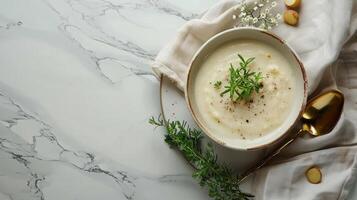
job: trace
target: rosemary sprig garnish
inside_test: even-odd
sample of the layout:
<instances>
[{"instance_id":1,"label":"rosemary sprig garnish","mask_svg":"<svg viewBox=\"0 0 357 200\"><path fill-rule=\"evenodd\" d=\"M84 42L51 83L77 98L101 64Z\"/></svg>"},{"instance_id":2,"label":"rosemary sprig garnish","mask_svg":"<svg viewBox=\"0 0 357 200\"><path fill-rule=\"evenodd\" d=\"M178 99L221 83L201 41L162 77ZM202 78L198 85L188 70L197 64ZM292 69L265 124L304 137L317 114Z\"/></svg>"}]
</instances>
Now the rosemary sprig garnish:
<instances>
[{"instance_id":1,"label":"rosemary sprig garnish","mask_svg":"<svg viewBox=\"0 0 357 200\"><path fill-rule=\"evenodd\" d=\"M218 164L216 155L211 144L209 144L206 150L202 152L201 145L201 140L203 136L200 130L190 128L184 120L183 122L177 121L165 121L159 116L156 120L154 117L150 118L149 123L156 126L165 127L167 132L165 136L165 141L173 148L177 148L196 169L192 176L197 180L202 187L207 187L210 197L216 200L249 200L254 197L250 194L242 192L239 187L238 177L233 174L233 172L224 165Z\"/></svg>"},{"instance_id":2,"label":"rosemary sprig garnish","mask_svg":"<svg viewBox=\"0 0 357 200\"><path fill-rule=\"evenodd\" d=\"M240 66L236 68L231 63L230 65L229 74L228 85L224 86L225 90L221 93L221 97L222 96L227 93L229 93L229 95L232 101L247 100L250 98L254 91L258 93L260 88L262 87L262 86L261 82L262 78L261 72L255 72L251 71L248 67L254 60L256 58L252 57L245 60L239 53L238 56L240 60L239 64Z\"/></svg>"}]
</instances>

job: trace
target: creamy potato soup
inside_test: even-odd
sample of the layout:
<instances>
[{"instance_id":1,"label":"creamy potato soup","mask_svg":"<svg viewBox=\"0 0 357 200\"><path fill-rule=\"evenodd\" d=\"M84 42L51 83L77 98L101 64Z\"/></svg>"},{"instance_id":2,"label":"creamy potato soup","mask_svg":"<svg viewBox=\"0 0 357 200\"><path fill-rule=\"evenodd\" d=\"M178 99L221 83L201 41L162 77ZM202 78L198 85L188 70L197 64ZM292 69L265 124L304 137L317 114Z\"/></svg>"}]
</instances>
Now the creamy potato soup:
<instances>
[{"instance_id":1,"label":"creamy potato soup","mask_svg":"<svg viewBox=\"0 0 357 200\"><path fill-rule=\"evenodd\" d=\"M204 60L197 75L194 85L194 97L196 101L201 120L214 134L219 134L233 138L239 137L244 140L252 140L268 134L281 125L290 113L292 108L295 83L293 73L287 60L274 48L262 42L249 40L241 40L227 43L219 47ZM249 100L243 100L233 101L228 94L222 96L221 93L225 90L224 86L228 85L229 77L229 69L231 64L235 67L239 66L239 61L238 53L245 58L255 57L254 61L248 66L251 71L256 72L261 72L261 87L259 92L255 92L250 96ZM214 87L218 80L221 82L220 87Z\"/></svg>"}]
</instances>

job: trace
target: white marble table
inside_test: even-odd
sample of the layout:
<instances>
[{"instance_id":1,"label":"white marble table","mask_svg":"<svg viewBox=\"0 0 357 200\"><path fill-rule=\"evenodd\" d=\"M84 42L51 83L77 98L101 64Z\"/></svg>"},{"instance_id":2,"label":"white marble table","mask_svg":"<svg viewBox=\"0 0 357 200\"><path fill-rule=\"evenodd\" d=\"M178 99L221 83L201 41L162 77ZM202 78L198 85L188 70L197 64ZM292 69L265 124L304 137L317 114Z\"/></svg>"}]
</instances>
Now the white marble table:
<instances>
[{"instance_id":1,"label":"white marble table","mask_svg":"<svg viewBox=\"0 0 357 200\"><path fill-rule=\"evenodd\" d=\"M191 169L177 152L170 150L163 141L163 132L159 130L154 131L147 121L150 116L159 114L159 83L152 75L149 64L163 44L169 40L181 24L197 15L218 0L24 0L1 0L0 9L0 200L48 200L103 199L107 200L130 199L141 200L168 199L172 200L193 199L207 199L207 194L191 179Z\"/></svg>"}]
</instances>

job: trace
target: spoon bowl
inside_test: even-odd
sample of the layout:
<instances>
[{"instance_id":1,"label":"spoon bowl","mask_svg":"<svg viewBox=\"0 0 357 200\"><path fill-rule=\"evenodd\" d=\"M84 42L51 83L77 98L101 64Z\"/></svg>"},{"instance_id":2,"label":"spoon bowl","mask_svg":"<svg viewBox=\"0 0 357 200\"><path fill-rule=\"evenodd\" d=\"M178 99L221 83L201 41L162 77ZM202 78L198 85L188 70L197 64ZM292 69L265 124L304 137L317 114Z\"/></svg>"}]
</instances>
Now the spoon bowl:
<instances>
[{"instance_id":1,"label":"spoon bowl","mask_svg":"<svg viewBox=\"0 0 357 200\"><path fill-rule=\"evenodd\" d=\"M344 103L344 97L342 93L336 90L332 90L328 92L323 93L315 97L309 101L306 107L305 111L302 116L303 127L302 129L312 135L317 136L325 134L330 132L336 125L341 115Z\"/></svg>"}]
</instances>

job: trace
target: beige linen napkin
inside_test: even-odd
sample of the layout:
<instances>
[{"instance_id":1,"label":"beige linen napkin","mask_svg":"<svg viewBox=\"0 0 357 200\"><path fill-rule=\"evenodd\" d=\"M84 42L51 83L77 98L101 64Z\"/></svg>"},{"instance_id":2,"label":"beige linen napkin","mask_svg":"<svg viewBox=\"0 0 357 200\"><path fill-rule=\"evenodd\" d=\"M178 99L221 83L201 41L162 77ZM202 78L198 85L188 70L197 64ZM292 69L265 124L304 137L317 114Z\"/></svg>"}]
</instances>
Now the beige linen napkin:
<instances>
[{"instance_id":1,"label":"beige linen napkin","mask_svg":"<svg viewBox=\"0 0 357 200\"><path fill-rule=\"evenodd\" d=\"M355 127L357 123L357 107L349 106L335 129L327 135L315 138L300 138L285 151L278 162L257 172L254 177L244 184L245 189L255 194L257 200L286 200L290 199L313 200L345 199L349 189L356 176L357 160L357 140ZM291 27L281 22L279 26L271 30L289 43L295 50L302 60L307 72L309 87L309 93L330 87L335 87L335 69L342 66L340 62L331 67L339 55L342 48L348 39L354 34L357 27L356 0L305 0L300 10L300 22L298 27ZM190 61L198 49L212 36L224 30L234 27L237 21L232 18L233 14L238 16L240 11L237 7L237 1L228 0L220 2L211 8L199 19L191 20L181 27L174 39L159 52L153 64L153 70L157 76L163 75L175 82L178 88L183 89L185 85L186 76ZM312 165L319 165L323 171L323 183L316 185L307 184L304 174L306 169ZM277 9L281 13L285 8L282 1L278 1ZM348 94L350 98L357 100L357 94ZM355 74L357 78L357 70ZM353 87L357 87L357 83Z\"/></svg>"}]
</instances>

